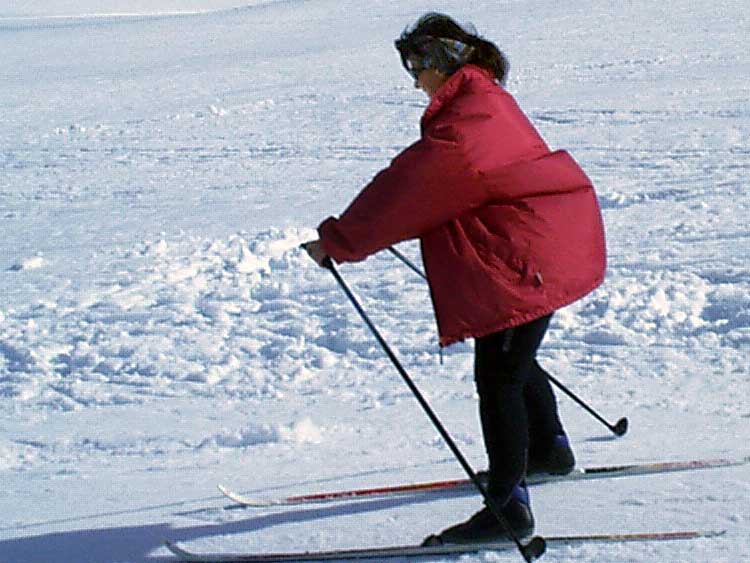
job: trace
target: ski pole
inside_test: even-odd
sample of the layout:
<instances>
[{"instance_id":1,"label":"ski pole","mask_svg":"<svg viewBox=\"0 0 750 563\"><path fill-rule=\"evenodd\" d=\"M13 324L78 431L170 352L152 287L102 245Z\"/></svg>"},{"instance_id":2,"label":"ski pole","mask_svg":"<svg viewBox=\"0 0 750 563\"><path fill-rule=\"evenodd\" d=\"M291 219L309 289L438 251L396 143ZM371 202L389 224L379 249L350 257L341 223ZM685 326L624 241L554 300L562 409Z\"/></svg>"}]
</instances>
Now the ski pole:
<instances>
[{"instance_id":1,"label":"ski pole","mask_svg":"<svg viewBox=\"0 0 750 563\"><path fill-rule=\"evenodd\" d=\"M620 418L615 425L611 424L602 417L581 399L571 391L563 384L550 374L548 372L547 375L548 379L596 419L604 425L618 437L622 436L628 431L628 419L625 417Z\"/></svg>"},{"instance_id":2,"label":"ski pole","mask_svg":"<svg viewBox=\"0 0 750 563\"><path fill-rule=\"evenodd\" d=\"M475 486L483 496L488 507L514 543L526 562L530 563L542 555L546 549L546 542L541 536L534 536L525 546L510 527L502 513L499 504L491 497L466 459L437 416L373 323L359 302L338 272L330 258L326 258L323 264L325 268L329 269L350 301L381 346L436 428Z\"/></svg>"},{"instance_id":3,"label":"ski pole","mask_svg":"<svg viewBox=\"0 0 750 563\"><path fill-rule=\"evenodd\" d=\"M551 375L547 374L549 380L585 410L617 436L622 436L628 431L628 419L625 417L619 419L616 424L612 425L600 415L591 407L558 380ZM425 280L427 279L425 274L407 258L393 247L389 247L389 251L407 266Z\"/></svg>"}]
</instances>

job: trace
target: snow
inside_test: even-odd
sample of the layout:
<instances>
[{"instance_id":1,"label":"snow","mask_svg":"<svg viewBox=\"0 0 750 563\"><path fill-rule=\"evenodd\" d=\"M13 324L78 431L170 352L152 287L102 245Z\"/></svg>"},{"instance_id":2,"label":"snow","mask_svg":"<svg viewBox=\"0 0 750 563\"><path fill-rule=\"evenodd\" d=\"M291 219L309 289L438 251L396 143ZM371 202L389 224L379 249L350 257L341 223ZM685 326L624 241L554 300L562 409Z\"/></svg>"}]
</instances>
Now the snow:
<instances>
[{"instance_id":1,"label":"snow","mask_svg":"<svg viewBox=\"0 0 750 563\"><path fill-rule=\"evenodd\" d=\"M0 559L1 563L172 561L161 541L170 537L197 551L313 550L413 542L471 514L480 504L474 496L423 503L378 500L321 507L227 510L216 484L261 497L459 477L461 469L329 274L315 266L299 248L323 218L340 212L368 179L416 137L426 101L400 67L391 41L423 12L438 8L469 22L506 49L513 65L509 87L554 148L569 148L598 186L609 236L608 280L596 293L556 314L540 357L546 368L613 421L628 415L630 432L617 440L563 395L560 407L581 466L637 461L747 456L750 427L750 242L749 214L750 128L746 5L742 0L652 2L587 0L571 4L480 0L458 9L450 2L319 0L294 1L188 0L117 1L57 0L40 3L13 1L0 5L0 278ZM750 465L716 470L534 488L532 498L539 534L726 528L724 539L549 549L547 561L750 561ZM475 468L485 464L473 390L471 341L447 348L441 365L428 293L422 280L386 253L340 270ZM457 558L465 562L521 560L513 555L484 554ZM416 243L399 248L418 263Z\"/></svg>"},{"instance_id":2,"label":"snow","mask_svg":"<svg viewBox=\"0 0 750 563\"><path fill-rule=\"evenodd\" d=\"M273 2L274 0L162 0L155 1L142 0L46 0L43 5L37 5L27 0L6 0L0 11L0 18L22 20L39 20L109 17L184 15L192 15L209 13L227 9L251 6Z\"/></svg>"}]
</instances>

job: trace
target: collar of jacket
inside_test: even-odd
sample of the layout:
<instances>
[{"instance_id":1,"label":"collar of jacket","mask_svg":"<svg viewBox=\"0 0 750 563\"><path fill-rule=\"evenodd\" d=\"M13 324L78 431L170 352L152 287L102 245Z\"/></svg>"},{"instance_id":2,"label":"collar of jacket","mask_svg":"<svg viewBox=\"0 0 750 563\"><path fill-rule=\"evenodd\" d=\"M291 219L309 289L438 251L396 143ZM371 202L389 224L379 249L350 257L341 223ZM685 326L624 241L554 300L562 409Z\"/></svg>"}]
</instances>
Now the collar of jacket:
<instances>
[{"instance_id":1,"label":"collar of jacket","mask_svg":"<svg viewBox=\"0 0 750 563\"><path fill-rule=\"evenodd\" d=\"M443 107L447 104L456 96L463 86L473 82L488 82L497 86L493 76L490 72L480 67L473 64L466 64L452 75L448 79L439 89L432 98L425 111L421 119L421 127L424 128L440 111Z\"/></svg>"}]
</instances>

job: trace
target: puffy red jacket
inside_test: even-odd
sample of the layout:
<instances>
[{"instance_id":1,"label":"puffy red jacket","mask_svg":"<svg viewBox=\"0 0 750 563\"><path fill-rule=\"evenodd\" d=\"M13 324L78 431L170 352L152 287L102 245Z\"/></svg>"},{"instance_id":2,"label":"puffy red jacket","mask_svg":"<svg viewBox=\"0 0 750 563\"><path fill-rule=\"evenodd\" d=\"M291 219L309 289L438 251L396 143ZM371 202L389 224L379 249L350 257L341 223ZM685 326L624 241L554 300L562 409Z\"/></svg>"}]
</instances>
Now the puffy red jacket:
<instances>
[{"instance_id":1,"label":"puffy red jacket","mask_svg":"<svg viewBox=\"0 0 750 563\"><path fill-rule=\"evenodd\" d=\"M586 295L603 281L606 259L604 232L599 205L591 181L566 151L552 152L509 94L481 68L469 64L450 77L432 99L421 120L422 138L402 152L362 190L339 219L328 218L318 228L323 248L336 262L357 261L403 240L419 238L437 320L441 346L470 337L479 337L542 317Z\"/></svg>"}]
</instances>

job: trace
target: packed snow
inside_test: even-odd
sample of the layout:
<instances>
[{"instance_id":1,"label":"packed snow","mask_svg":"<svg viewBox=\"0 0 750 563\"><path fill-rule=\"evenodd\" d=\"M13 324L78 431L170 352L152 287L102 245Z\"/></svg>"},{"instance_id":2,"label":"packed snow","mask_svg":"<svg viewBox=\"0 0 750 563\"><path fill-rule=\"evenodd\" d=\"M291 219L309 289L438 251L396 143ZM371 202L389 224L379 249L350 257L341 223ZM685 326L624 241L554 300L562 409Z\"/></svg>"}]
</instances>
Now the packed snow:
<instances>
[{"instance_id":1,"label":"packed snow","mask_svg":"<svg viewBox=\"0 0 750 563\"><path fill-rule=\"evenodd\" d=\"M217 483L252 496L276 497L308 492L460 477L461 469L335 282L299 248L325 216L339 213L370 177L416 137L426 100L400 66L392 44L404 27L426 11L440 9L474 25L508 52L512 63L510 89L553 147L569 149L596 183L607 227L609 254L607 281L598 291L556 314L539 358L548 369L612 421L627 415L631 429L618 439L562 394L559 403L580 465L750 456L750 194L750 92L747 38L750 20L744 0L654 2L585 0L571 4L480 0L463 7L447 1L222 0L56 0L47 2L6 1L0 8L0 277L0 563L174 562L162 543L167 537L197 551L299 551L413 543L473 513L481 505L476 496L351 502L317 507L228 510ZM549 548L546 561L750 561L750 465L706 471L532 488L539 535L696 529L727 530L722 539ZM485 464L472 377L472 342L439 351L427 287L421 279L387 253L339 269L475 468ZM434 561L520 561L517 554L483 554ZM419 264L418 246L410 241L399 248Z\"/></svg>"}]
</instances>

